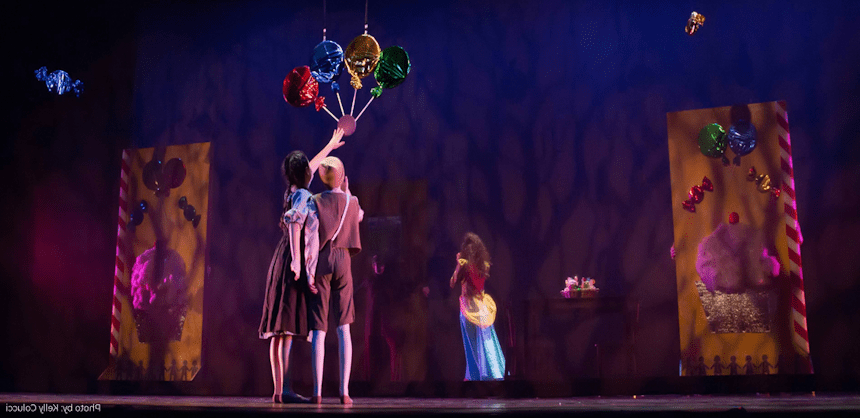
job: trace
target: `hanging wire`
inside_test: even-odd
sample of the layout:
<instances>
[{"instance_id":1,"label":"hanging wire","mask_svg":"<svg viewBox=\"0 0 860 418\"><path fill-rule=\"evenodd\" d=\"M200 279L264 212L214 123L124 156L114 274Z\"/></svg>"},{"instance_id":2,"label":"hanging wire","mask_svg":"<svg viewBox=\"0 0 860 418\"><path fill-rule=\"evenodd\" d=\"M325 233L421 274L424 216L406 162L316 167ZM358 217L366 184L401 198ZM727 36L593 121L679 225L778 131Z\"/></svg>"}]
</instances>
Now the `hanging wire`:
<instances>
[{"instance_id":1,"label":"hanging wire","mask_svg":"<svg viewBox=\"0 0 860 418\"><path fill-rule=\"evenodd\" d=\"M326 0L323 0L323 41L327 40L326 39Z\"/></svg>"},{"instance_id":2,"label":"hanging wire","mask_svg":"<svg viewBox=\"0 0 860 418\"><path fill-rule=\"evenodd\" d=\"M366 0L365 3L365 15L364 34L366 35L368 31L368 6L369 0Z\"/></svg>"}]
</instances>

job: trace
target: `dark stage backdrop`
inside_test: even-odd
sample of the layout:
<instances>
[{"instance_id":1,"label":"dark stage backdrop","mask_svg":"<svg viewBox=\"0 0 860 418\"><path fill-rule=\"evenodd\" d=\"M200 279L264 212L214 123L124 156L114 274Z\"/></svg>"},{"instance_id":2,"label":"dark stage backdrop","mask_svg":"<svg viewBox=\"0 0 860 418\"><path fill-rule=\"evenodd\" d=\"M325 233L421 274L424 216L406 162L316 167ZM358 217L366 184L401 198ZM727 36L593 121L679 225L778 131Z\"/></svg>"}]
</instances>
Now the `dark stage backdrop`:
<instances>
[{"instance_id":1,"label":"dark stage backdrop","mask_svg":"<svg viewBox=\"0 0 860 418\"><path fill-rule=\"evenodd\" d=\"M399 250L387 253L388 274L371 279L370 248L354 260L358 317L354 328L354 380L382 387L392 381L460 381L465 365L457 315L456 294L446 286L462 234L473 230L485 240L494 261L487 287L500 306L497 326L512 377L532 382L562 382L581 377L634 374L646 377L677 376L679 349L674 268L668 254L672 239L666 111L787 100L795 164L811 348L819 382L855 385L860 374L860 248L855 243L860 235L860 117L860 8L857 2L566 2L414 2L370 1L370 32L383 46L400 45L409 52L413 67L405 83L374 101L343 148L336 150L368 215L398 227L364 230L366 240L399 230ZM11 47L11 62L4 65L6 133L0 158L5 191L2 205L2 390L78 392L97 390L95 380L107 364L121 149L211 141L213 149L210 222L210 270L206 280L203 369L189 392L262 396L272 387L265 342L256 338L266 271L279 234L277 222L284 187L278 170L282 157L295 148L312 155L324 145L335 124L326 114L288 106L281 97L281 80L292 67L307 64L311 49L321 40L322 2L171 2L58 4L50 6L12 6L4 38ZM565 276L594 276L603 296L619 302L604 313L584 309L578 312L546 302L558 298ZM328 36L345 47L363 28L363 1L329 1ZM87 85L83 97L50 95L31 73L42 66L64 70ZM297 386L306 388L310 380L308 344L296 344ZM705 26L691 38L682 29L693 9L707 16ZM336 346L328 346L327 378L336 379ZM367 78L358 103L363 105L374 82ZM595 343L601 347L601 365L597 369Z\"/></svg>"}]
</instances>

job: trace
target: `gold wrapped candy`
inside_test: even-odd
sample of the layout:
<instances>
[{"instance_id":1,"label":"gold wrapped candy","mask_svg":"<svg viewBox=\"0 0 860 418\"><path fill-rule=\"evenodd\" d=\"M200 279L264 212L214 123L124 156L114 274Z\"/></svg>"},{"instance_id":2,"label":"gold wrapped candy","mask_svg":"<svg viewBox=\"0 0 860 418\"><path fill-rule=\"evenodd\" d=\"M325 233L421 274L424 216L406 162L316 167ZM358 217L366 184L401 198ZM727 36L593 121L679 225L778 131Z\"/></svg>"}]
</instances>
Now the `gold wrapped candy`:
<instances>
[{"instance_id":1,"label":"gold wrapped candy","mask_svg":"<svg viewBox=\"0 0 860 418\"><path fill-rule=\"evenodd\" d=\"M768 174L757 174L755 167L751 167L748 172L747 180L755 182L758 191L765 193L770 191L775 188Z\"/></svg>"},{"instance_id":2,"label":"gold wrapped candy","mask_svg":"<svg viewBox=\"0 0 860 418\"><path fill-rule=\"evenodd\" d=\"M703 24L705 20L704 16L693 11L690 17L687 22L685 29L685 32L689 34L689 35L693 35Z\"/></svg>"},{"instance_id":3,"label":"gold wrapped candy","mask_svg":"<svg viewBox=\"0 0 860 418\"><path fill-rule=\"evenodd\" d=\"M372 74L375 69L379 59L381 50L379 45L373 36L366 34L362 34L355 38L347 47L344 53L344 60L347 71L352 75L350 84L357 90L362 88L362 84L360 79Z\"/></svg>"},{"instance_id":4,"label":"gold wrapped candy","mask_svg":"<svg viewBox=\"0 0 860 418\"><path fill-rule=\"evenodd\" d=\"M770 177L767 174L763 174L758 176L756 180L757 186L758 191L763 192L767 192L771 190L772 186Z\"/></svg>"}]
</instances>

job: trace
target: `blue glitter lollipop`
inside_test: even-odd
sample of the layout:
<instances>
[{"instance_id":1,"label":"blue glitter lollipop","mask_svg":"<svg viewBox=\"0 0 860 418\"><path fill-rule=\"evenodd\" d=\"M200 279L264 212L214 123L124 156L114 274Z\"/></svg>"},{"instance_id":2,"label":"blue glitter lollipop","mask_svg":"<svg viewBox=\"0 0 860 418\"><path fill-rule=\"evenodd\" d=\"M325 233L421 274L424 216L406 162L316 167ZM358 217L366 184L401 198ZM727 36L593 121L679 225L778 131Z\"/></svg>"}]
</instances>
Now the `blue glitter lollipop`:
<instances>
[{"instance_id":1,"label":"blue glitter lollipop","mask_svg":"<svg viewBox=\"0 0 860 418\"><path fill-rule=\"evenodd\" d=\"M756 128L752 123L746 120L739 120L730 127L726 135L728 146L736 155L733 161L735 165L740 165L740 157L750 153L756 148Z\"/></svg>"}]
</instances>

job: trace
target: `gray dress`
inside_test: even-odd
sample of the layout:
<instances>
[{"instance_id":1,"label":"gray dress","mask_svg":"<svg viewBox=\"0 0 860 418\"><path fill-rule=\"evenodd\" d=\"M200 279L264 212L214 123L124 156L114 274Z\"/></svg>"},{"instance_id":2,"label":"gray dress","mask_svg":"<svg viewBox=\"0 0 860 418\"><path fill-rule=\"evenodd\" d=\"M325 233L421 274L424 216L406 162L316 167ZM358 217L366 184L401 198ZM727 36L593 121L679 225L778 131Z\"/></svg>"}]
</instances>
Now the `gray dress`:
<instances>
[{"instance_id":1,"label":"gray dress","mask_svg":"<svg viewBox=\"0 0 860 418\"><path fill-rule=\"evenodd\" d=\"M298 189L287 196L284 220L288 225L295 223L302 225L299 242L302 247L299 253L303 255L300 265L300 277L296 278L290 266L292 261L290 246L290 227L285 230L276 248L268 270L266 290L259 333L260 339L266 339L276 335L291 335L304 336L308 334L307 316L308 272L315 273L317 256L319 249L317 209L308 189Z\"/></svg>"}]
</instances>

